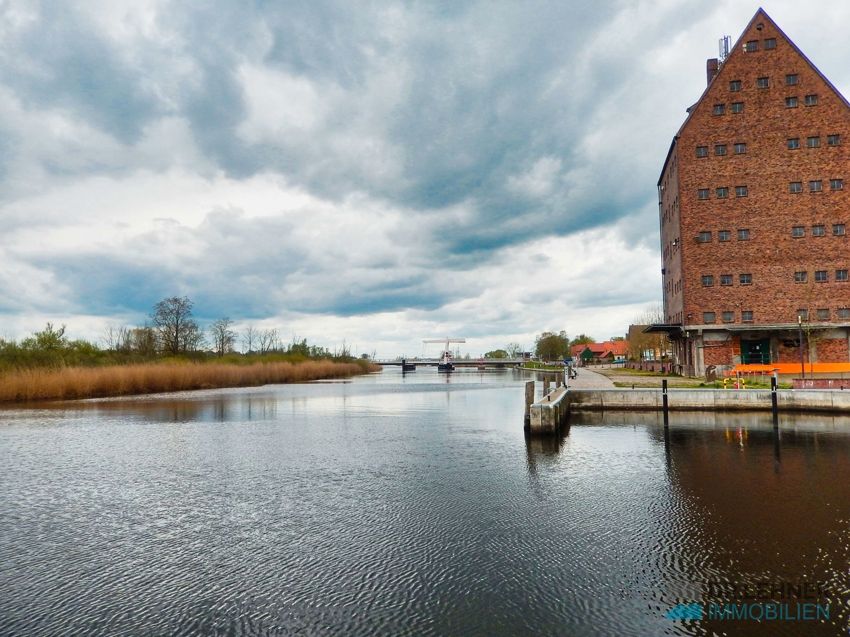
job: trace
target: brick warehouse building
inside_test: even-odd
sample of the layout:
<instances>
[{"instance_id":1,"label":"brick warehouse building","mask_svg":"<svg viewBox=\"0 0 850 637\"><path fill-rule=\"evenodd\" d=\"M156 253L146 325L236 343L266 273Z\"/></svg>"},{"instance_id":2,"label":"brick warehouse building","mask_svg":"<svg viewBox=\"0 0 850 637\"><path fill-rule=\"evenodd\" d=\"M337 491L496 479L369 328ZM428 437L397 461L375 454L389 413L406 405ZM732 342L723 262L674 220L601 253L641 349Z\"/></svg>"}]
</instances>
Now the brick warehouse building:
<instances>
[{"instance_id":1,"label":"brick warehouse building","mask_svg":"<svg viewBox=\"0 0 850 637\"><path fill-rule=\"evenodd\" d=\"M850 104L761 8L725 57L707 61L707 87L673 140L658 183L665 323L649 329L670 332L680 372L701 376L714 365L719 372L736 364L761 363L837 362L850 361L850 237Z\"/></svg>"}]
</instances>

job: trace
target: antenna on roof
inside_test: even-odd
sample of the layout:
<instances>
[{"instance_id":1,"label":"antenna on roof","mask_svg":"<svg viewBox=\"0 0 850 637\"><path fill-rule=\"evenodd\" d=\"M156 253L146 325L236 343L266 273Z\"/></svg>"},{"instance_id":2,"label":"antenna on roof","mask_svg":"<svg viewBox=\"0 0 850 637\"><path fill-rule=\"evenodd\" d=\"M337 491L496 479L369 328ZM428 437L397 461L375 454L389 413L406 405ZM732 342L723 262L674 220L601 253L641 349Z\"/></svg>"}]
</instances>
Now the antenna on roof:
<instances>
[{"instance_id":1,"label":"antenna on roof","mask_svg":"<svg viewBox=\"0 0 850 637\"><path fill-rule=\"evenodd\" d=\"M726 59L728 57L731 44L731 36L726 36L720 37L719 42L719 53L718 60L721 65Z\"/></svg>"}]
</instances>

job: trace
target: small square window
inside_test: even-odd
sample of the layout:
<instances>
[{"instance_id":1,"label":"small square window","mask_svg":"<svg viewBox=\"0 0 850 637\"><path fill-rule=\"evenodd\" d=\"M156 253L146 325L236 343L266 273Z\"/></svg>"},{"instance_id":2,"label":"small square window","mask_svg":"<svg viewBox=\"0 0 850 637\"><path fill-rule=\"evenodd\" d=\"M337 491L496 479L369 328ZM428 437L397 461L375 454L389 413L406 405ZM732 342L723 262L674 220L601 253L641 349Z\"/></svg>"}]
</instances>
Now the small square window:
<instances>
[{"instance_id":1,"label":"small square window","mask_svg":"<svg viewBox=\"0 0 850 637\"><path fill-rule=\"evenodd\" d=\"M709 189L705 188L707 189L699 189L698 192L698 199L701 200L707 200L709 197Z\"/></svg>"},{"instance_id":2,"label":"small square window","mask_svg":"<svg viewBox=\"0 0 850 637\"><path fill-rule=\"evenodd\" d=\"M816 148L820 146L820 136L811 136L807 138L807 148Z\"/></svg>"},{"instance_id":3,"label":"small square window","mask_svg":"<svg viewBox=\"0 0 850 637\"><path fill-rule=\"evenodd\" d=\"M802 191L802 182L790 182L789 187L789 192L794 194L803 192Z\"/></svg>"},{"instance_id":4,"label":"small square window","mask_svg":"<svg viewBox=\"0 0 850 637\"><path fill-rule=\"evenodd\" d=\"M714 285L714 279L713 275L705 275L701 276L702 284L705 287L710 287Z\"/></svg>"},{"instance_id":5,"label":"small square window","mask_svg":"<svg viewBox=\"0 0 850 637\"><path fill-rule=\"evenodd\" d=\"M814 278L815 282L828 282L828 272L825 270L817 270L814 274Z\"/></svg>"},{"instance_id":6,"label":"small square window","mask_svg":"<svg viewBox=\"0 0 850 637\"><path fill-rule=\"evenodd\" d=\"M748 229L738 229L737 234L738 240L745 241L750 239L750 230Z\"/></svg>"},{"instance_id":7,"label":"small square window","mask_svg":"<svg viewBox=\"0 0 850 637\"><path fill-rule=\"evenodd\" d=\"M720 277L720 281L719 281L721 286L731 286L733 283L733 278L731 274L721 274Z\"/></svg>"},{"instance_id":8,"label":"small square window","mask_svg":"<svg viewBox=\"0 0 850 637\"><path fill-rule=\"evenodd\" d=\"M697 243L706 243L711 242L712 234L710 231L703 231L698 233L697 238Z\"/></svg>"},{"instance_id":9,"label":"small square window","mask_svg":"<svg viewBox=\"0 0 850 637\"><path fill-rule=\"evenodd\" d=\"M752 276L749 272L744 274L740 274L739 277L739 284L742 285L748 285L752 284Z\"/></svg>"},{"instance_id":10,"label":"small square window","mask_svg":"<svg viewBox=\"0 0 850 637\"><path fill-rule=\"evenodd\" d=\"M727 153L727 145L725 144L715 144L714 149L715 155L720 156L725 156Z\"/></svg>"},{"instance_id":11,"label":"small square window","mask_svg":"<svg viewBox=\"0 0 850 637\"><path fill-rule=\"evenodd\" d=\"M843 189L843 180L841 179L831 179L830 182L830 189L834 191Z\"/></svg>"},{"instance_id":12,"label":"small square window","mask_svg":"<svg viewBox=\"0 0 850 637\"><path fill-rule=\"evenodd\" d=\"M744 103L742 102L733 102L731 105L731 112L734 113L742 113L744 109Z\"/></svg>"},{"instance_id":13,"label":"small square window","mask_svg":"<svg viewBox=\"0 0 850 637\"><path fill-rule=\"evenodd\" d=\"M713 107L713 114L716 115L721 115L725 114L725 104L715 104Z\"/></svg>"},{"instance_id":14,"label":"small square window","mask_svg":"<svg viewBox=\"0 0 850 637\"><path fill-rule=\"evenodd\" d=\"M804 97L804 102L806 106L813 106L818 104L818 94L809 94Z\"/></svg>"},{"instance_id":15,"label":"small square window","mask_svg":"<svg viewBox=\"0 0 850 637\"><path fill-rule=\"evenodd\" d=\"M707 157L708 155L708 147L706 146L697 146L696 149L696 157L701 158Z\"/></svg>"},{"instance_id":16,"label":"small square window","mask_svg":"<svg viewBox=\"0 0 850 637\"><path fill-rule=\"evenodd\" d=\"M808 309L804 308L798 308L797 311L797 317L802 320L807 322L808 318Z\"/></svg>"},{"instance_id":17,"label":"small square window","mask_svg":"<svg viewBox=\"0 0 850 637\"><path fill-rule=\"evenodd\" d=\"M805 236L805 226L792 226L792 238L800 238Z\"/></svg>"},{"instance_id":18,"label":"small square window","mask_svg":"<svg viewBox=\"0 0 850 637\"><path fill-rule=\"evenodd\" d=\"M821 237L825 236L825 225L812 225L812 236L817 237Z\"/></svg>"},{"instance_id":19,"label":"small square window","mask_svg":"<svg viewBox=\"0 0 850 637\"><path fill-rule=\"evenodd\" d=\"M722 322L725 323L730 323L734 322L734 312L732 311L724 311L721 316L722 318Z\"/></svg>"},{"instance_id":20,"label":"small square window","mask_svg":"<svg viewBox=\"0 0 850 637\"><path fill-rule=\"evenodd\" d=\"M764 45L764 49L767 50L772 50L776 48L776 38L767 38L763 41Z\"/></svg>"},{"instance_id":21,"label":"small square window","mask_svg":"<svg viewBox=\"0 0 850 637\"><path fill-rule=\"evenodd\" d=\"M746 42L743 49L747 52L753 52L758 51L759 47L759 40L752 40Z\"/></svg>"},{"instance_id":22,"label":"small square window","mask_svg":"<svg viewBox=\"0 0 850 637\"><path fill-rule=\"evenodd\" d=\"M799 138L789 138L787 141L787 148L790 149L799 149L800 147L800 142Z\"/></svg>"},{"instance_id":23,"label":"small square window","mask_svg":"<svg viewBox=\"0 0 850 637\"><path fill-rule=\"evenodd\" d=\"M827 136L827 141L829 146L836 146L840 145L840 135L838 134L831 134Z\"/></svg>"},{"instance_id":24,"label":"small square window","mask_svg":"<svg viewBox=\"0 0 850 637\"><path fill-rule=\"evenodd\" d=\"M716 197L719 198L727 198L728 196L728 191L729 193L728 187L718 187L716 190Z\"/></svg>"},{"instance_id":25,"label":"small square window","mask_svg":"<svg viewBox=\"0 0 850 637\"><path fill-rule=\"evenodd\" d=\"M838 318L841 319L850 319L850 308L838 308L836 313Z\"/></svg>"},{"instance_id":26,"label":"small square window","mask_svg":"<svg viewBox=\"0 0 850 637\"><path fill-rule=\"evenodd\" d=\"M828 321L830 317L830 312L828 308L818 308L816 311L816 316L818 321Z\"/></svg>"},{"instance_id":27,"label":"small square window","mask_svg":"<svg viewBox=\"0 0 850 637\"><path fill-rule=\"evenodd\" d=\"M845 224L841 223L839 224L833 224L832 228L832 232L834 236L844 236L846 232L845 229Z\"/></svg>"},{"instance_id":28,"label":"small square window","mask_svg":"<svg viewBox=\"0 0 850 637\"><path fill-rule=\"evenodd\" d=\"M798 83L798 79L799 79L797 74L787 74L786 77L786 85L790 86L797 85Z\"/></svg>"},{"instance_id":29,"label":"small square window","mask_svg":"<svg viewBox=\"0 0 850 637\"><path fill-rule=\"evenodd\" d=\"M823 185L821 180L813 180L809 182L809 188L810 192L822 192L822 185Z\"/></svg>"},{"instance_id":30,"label":"small square window","mask_svg":"<svg viewBox=\"0 0 850 637\"><path fill-rule=\"evenodd\" d=\"M844 282L848 281L848 269L837 269L835 272L835 280L839 282Z\"/></svg>"},{"instance_id":31,"label":"small square window","mask_svg":"<svg viewBox=\"0 0 850 637\"><path fill-rule=\"evenodd\" d=\"M753 311L749 310L743 310L741 314L742 322L753 322Z\"/></svg>"},{"instance_id":32,"label":"small square window","mask_svg":"<svg viewBox=\"0 0 850 637\"><path fill-rule=\"evenodd\" d=\"M747 144L745 143L735 143L734 146L734 153L737 155L741 154L745 154L747 151Z\"/></svg>"},{"instance_id":33,"label":"small square window","mask_svg":"<svg viewBox=\"0 0 850 637\"><path fill-rule=\"evenodd\" d=\"M723 242L730 241L731 237L731 232L728 230L722 230L718 231L718 241Z\"/></svg>"},{"instance_id":34,"label":"small square window","mask_svg":"<svg viewBox=\"0 0 850 637\"><path fill-rule=\"evenodd\" d=\"M733 80L731 81L730 82L730 91L734 92L738 92L741 91L742 87L742 81L740 80Z\"/></svg>"},{"instance_id":35,"label":"small square window","mask_svg":"<svg viewBox=\"0 0 850 637\"><path fill-rule=\"evenodd\" d=\"M807 271L796 271L794 274L794 279L795 283L807 283Z\"/></svg>"},{"instance_id":36,"label":"small square window","mask_svg":"<svg viewBox=\"0 0 850 637\"><path fill-rule=\"evenodd\" d=\"M757 88L763 89L768 88L769 88L769 77L760 77L758 78L757 79Z\"/></svg>"},{"instance_id":37,"label":"small square window","mask_svg":"<svg viewBox=\"0 0 850 637\"><path fill-rule=\"evenodd\" d=\"M785 104L787 108L796 108L798 105L798 99L795 95L790 97L786 97L785 100Z\"/></svg>"},{"instance_id":38,"label":"small square window","mask_svg":"<svg viewBox=\"0 0 850 637\"><path fill-rule=\"evenodd\" d=\"M736 197L744 197L748 196L748 187L746 186L736 186L735 189Z\"/></svg>"},{"instance_id":39,"label":"small square window","mask_svg":"<svg viewBox=\"0 0 850 637\"><path fill-rule=\"evenodd\" d=\"M716 322L716 317L715 312L704 312L703 315L703 322L706 324L712 324Z\"/></svg>"}]
</instances>

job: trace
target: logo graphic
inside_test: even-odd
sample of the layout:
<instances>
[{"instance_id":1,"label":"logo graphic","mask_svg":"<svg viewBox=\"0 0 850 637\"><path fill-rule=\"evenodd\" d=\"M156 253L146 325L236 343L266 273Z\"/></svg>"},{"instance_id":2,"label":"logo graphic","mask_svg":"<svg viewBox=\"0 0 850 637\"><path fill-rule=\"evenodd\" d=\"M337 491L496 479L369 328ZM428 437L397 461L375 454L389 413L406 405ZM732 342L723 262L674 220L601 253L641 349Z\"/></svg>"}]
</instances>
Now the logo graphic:
<instances>
[{"instance_id":1,"label":"logo graphic","mask_svg":"<svg viewBox=\"0 0 850 637\"><path fill-rule=\"evenodd\" d=\"M680 603L669 610L665 615L666 618L672 620L702 620L704 616L704 611L702 603L692 603L688 604L684 603Z\"/></svg>"}]
</instances>

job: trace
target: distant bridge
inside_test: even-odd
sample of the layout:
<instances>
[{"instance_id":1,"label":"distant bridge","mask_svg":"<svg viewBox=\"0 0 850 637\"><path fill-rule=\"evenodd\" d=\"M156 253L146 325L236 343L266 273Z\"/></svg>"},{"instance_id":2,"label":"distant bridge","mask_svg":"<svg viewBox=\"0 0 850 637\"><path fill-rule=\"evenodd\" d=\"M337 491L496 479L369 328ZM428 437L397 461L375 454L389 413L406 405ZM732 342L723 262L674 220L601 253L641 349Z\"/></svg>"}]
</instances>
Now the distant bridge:
<instances>
[{"instance_id":1,"label":"distant bridge","mask_svg":"<svg viewBox=\"0 0 850 637\"><path fill-rule=\"evenodd\" d=\"M487 358L471 359L460 359L454 358L450 361L455 367L492 368L518 367L527 362L527 359L520 358L512 359ZM412 358L410 359L404 359L404 363L409 365L424 366L436 366L442 362L442 359L434 358ZM377 360L372 362L382 366L402 366L402 359L392 360Z\"/></svg>"}]
</instances>

